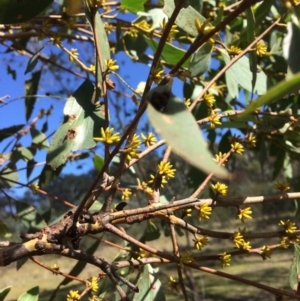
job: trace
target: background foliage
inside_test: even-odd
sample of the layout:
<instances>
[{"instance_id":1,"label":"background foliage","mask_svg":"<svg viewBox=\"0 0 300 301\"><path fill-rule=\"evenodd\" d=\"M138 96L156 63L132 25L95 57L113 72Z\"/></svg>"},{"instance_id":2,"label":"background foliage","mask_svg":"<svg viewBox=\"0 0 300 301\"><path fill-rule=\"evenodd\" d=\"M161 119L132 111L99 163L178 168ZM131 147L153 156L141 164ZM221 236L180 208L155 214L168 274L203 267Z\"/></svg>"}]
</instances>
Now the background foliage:
<instances>
[{"instance_id":1,"label":"background foliage","mask_svg":"<svg viewBox=\"0 0 300 301\"><path fill-rule=\"evenodd\" d=\"M45 1L30 0L14 1L0 0L0 44L4 76L0 99L1 120L0 125L0 265L5 266L15 262L19 274L31 264L40 271L45 271L46 291L38 281L17 300L171 300L233 299L232 294L253 300L258 290L239 290L240 283L264 291L258 296L280 300L287 298L300 299L298 286L299 270L299 231L297 227L300 192L299 158L300 16L298 1L219 0L197 0ZM9 84L16 81L23 78L24 95L14 98L6 94ZM280 281L259 272L262 262L270 259L268 274L281 274ZM12 281L0 291L0 300L8 300ZM218 290L210 283L226 283L231 279L231 289ZM203 282L203 274L211 274L208 283ZM61 280L58 284L52 281L58 274Z\"/></svg>"}]
</instances>

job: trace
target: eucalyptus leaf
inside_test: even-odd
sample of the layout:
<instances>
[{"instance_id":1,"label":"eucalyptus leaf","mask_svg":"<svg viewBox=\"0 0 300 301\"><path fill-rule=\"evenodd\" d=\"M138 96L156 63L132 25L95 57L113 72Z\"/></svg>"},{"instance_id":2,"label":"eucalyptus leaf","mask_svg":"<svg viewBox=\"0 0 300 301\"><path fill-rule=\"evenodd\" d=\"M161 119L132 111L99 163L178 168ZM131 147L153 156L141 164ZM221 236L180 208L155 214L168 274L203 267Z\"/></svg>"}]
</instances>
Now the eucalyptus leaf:
<instances>
[{"instance_id":1,"label":"eucalyptus leaf","mask_svg":"<svg viewBox=\"0 0 300 301\"><path fill-rule=\"evenodd\" d=\"M189 70L191 73L191 77L200 76L208 70L210 66L211 58L211 54L213 47L214 46L210 43L206 43L200 47L190 61Z\"/></svg>"},{"instance_id":2,"label":"eucalyptus leaf","mask_svg":"<svg viewBox=\"0 0 300 301\"><path fill-rule=\"evenodd\" d=\"M207 144L202 135L201 131L192 114L181 100L171 94L168 100L168 104L163 112L158 111L152 106L151 101L152 96L158 93L164 93L169 92L169 88L165 86L159 86L148 92L147 97L149 101L148 108L148 116L152 125L157 132L167 143L172 148L173 152L181 157L190 164L207 173L213 172L216 176L224 178L228 175L227 171L212 160L212 155L207 148Z\"/></svg>"},{"instance_id":3,"label":"eucalyptus leaf","mask_svg":"<svg viewBox=\"0 0 300 301\"><path fill-rule=\"evenodd\" d=\"M84 149L90 149L96 145L94 138L95 137L99 136L100 128L105 126L104 117L101 105L94 105L91 100L93 99L94 86L89 80L85 80L83 84L74 92L73 96L70 96L67 101L64 108L65 121L57 130L52 139L47 156L47 162L54 170L66 162L69 154L73 151L78 151Z\"/></svg>"},{"instance_id":4,"label":"eucalyptus leaf","mask_svg":"<svg viewBox=\"0 0 300 301\"><path fill-rule=\"evenodd\" d=\"M35 286L37 287L34 287L30 289L19 297L17 300L18 301L38 301L39 295L39 286Z\"/></svg>"}]
</instances>

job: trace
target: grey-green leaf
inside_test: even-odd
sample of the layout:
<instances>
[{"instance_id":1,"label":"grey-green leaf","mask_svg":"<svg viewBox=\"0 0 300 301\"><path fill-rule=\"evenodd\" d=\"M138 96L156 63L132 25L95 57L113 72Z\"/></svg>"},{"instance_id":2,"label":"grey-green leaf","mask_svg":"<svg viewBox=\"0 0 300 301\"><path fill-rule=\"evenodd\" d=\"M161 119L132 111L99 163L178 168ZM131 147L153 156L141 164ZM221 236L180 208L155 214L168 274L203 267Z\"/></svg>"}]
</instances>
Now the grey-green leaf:
<instances>
[{"instance_id":1,"label":"grey-green leaf","mask_svg":"<svg viewBox=\"0 0 300 301\"><path fill-rule=\"evenodd\" d=\"M19 301L38 301L39 293L39 286L35 286L37 287L34 287L30 289L19 297L18 300Z\"/></svg>"},{"instance_id":2,"label":"grey-green leaf","mask_svg":"<svg viewBox=\"0 0 300 301\"><path fill-rule=\"evenodd\" d=\"M99 135L100 131L100 128L105 126L104 117L101 106L99 104L95 105L92 102L94 87L92 83L87 79L74 93L73 96L69 97L64 107L65 122L59 127L54 135L49 148L49 152L47 156L47 163L54 169L65 163L70 152L85 149L89 149L95 146L96 144L93 138Z\"/></svg>"},{"instance_id":3,"label":"grey-green leaf","mask_svg":"<svg viewBox=\"0 0 300 301\"><path fill-rule=\"evenodd\" d=\"M4 301L5 298L10 291L11 290L11 286L8 286L0 290L0 301Z\"/></svg>"},{"instance_id":4,"label":"grey-green leaf","mask_svg":"<svg viewBox=\"0 0 300 301\"><path fill-rule=\"evenodd\" d=\"M226 71L230 74L233 79L241 86L248 91L252 92L252 88L253 88L253 92L259 95L265 94L267 90L267 77L261 69L257 74L256 81L254 88L252 87L252 83L251 79L252 77L252 73L250 69L250 65L249 60L246 56L243 56ZM226 50L220 50L223 58L226 64L230 63L230 58Z\"/></svg>"},{"instance_id":5,"label":"grey-green leaf","mask_svg":"<svg viewBox=\"0 0 300 301\"><path fill-rule=\"evenodd\" d=\"M185 160L190 164L207 173L213 172L216 176L224 178L228 175L227 171L213 161L211 153L207 150L207 144L202 135L200 129L193 116L186 107L184 103L178 98L171 95L169 98L167 105L164 112L157 111L149 102L148 107L148 114L150 122L154 128L162 137L172 149L174 152ZM148 92L147 98L149 101L154 94L161 93L165 93L169 91L166 86L159 86Z\"/></svg>"},{"instance_id":6,"label":"grey-green leaf","mask_svg":"<svg viewBox=\"0 0 300 301\"><path fill-rule=\"evenodd\" d=\"M211 57L211 52L214 46L210 43L205 43L205 44L201 46L192 58L190 62L189 69L191 73L191 77L203 75L202 74L209 70L210 65Z\"/></svg>"}]
</instances>

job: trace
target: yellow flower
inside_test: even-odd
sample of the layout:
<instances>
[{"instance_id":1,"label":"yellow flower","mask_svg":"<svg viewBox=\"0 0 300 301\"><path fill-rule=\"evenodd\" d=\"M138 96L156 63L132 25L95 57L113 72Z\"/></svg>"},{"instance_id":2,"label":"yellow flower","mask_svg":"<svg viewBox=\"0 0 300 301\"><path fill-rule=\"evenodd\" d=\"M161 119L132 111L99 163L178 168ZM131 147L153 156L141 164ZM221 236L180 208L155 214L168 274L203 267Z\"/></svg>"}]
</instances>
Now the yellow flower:
<instances>
[{"instance_id":1,"label":"yellow flower","mask_svg":"<svg viewBox=\"0 0 300 301\"><path fill-rule=\"evenodd\" d=\"M97 72L96 71L95 65L94 64L90 64L90 66L89 71L93 73Z\"/></svg>"},{"instance_id":2,"label":"yellow flower","mask_svg":"<svg viewBox=\"0 0 300 301\"><path fill-rule=\"evenodd\" d=\"M130 28L130 29L126 31L124 35L128 35L134 38L138 37L138 30L134 28Z\"/></svg>"},{"instance_id":3,"label":"yellow flower","mask_svg":"<svg viewBox=\"0 0 300 301\"><path fill-rule=\"evenodd\" d=\"M199 220L200 222L202 218L205 219L209 219L212 212L212 208L211 206L207 204L204 204L200 206L199 211Z\"/></svg>"},{"instance_id":4,"label":"yellow flower","mask_svg":"<svg viewBox=\"0 0 300 301\"><path fill-rule=\"evenodd\" d=\"M210 123L211 128L215 128L216 125L221 124L220 120L220 116L216 113L220 110L218 109L214 109L216 110L211 110L209 111L209 115L208 119Z\"/></svg>"},{"instance_id":5,"label":"yellow flower","mask_svg":"<svg viewBox=\"0 0 300 301\"><path fill-rule=\"evenodd\" d=\"M172 41L174 37L179 31L177 28L177 25L172 25L171 30L170 29L169 35L167 39L168 41ZM162 22L160 23L161 31L161 35L164 31L166 26L166 19L164 18Z\"/></svg>"},{"instance_id":6,"label":"yellow flower","mask_svg":"<svg viewBox=\"0 0 300 301\"><path fill-rule=\"evenodd\" d=\"M101 127L101 137L99 138L95 138L94 136L94 140L97 141L109 144L112 144L116 142L120 141L120 137L118 132L114 134L112 134L114 130L114 128L106 128L106 130L103 130L105 129Z\"/></svg>"},{"instance_id":7,"label":"yellow flower","mask_svg":"<svg viewBox=\"0 0 300 301\"><path fill-rule=\"evenodd\" d=\"M169 162L165 162L161 161L158 166L158 172L159 174L164 176L168 179L170 178L174 178L176 170L176 169L171 168L174 166Z\"/></svg>"},{"instance_id":8,"label":"yellow flower","mask_svg":"<svg viewBox=\"0 0 300 301\"><path fill-rule=\"evenodd\" d=\"M226 155L226 153L222 154L220 151L218 154L216 154L214 159L213 160L218 163L222 160L223 160ZM225 166L225 162L229 161L228 160L227 158L221 165L221 166Z\"/></svg>"},{"instance_id":9,"label":"yellow flower","mask_svg":"<svg viewBox=\"0 0 300 301\"><path fill-rule=\"evenodd\" d=\"M75 301L79 300L80 296L78 292L79 291L70 290L68 295L67 296L67 301Z\"/></svg>"},{"instance_id":10,"label":"yellow flower","mask_svg":"<svg viewBox=\"0 0 300 301\"><path fill-rule=\"evenodd\" d=\"M232 45L229 49L227 49L228 54L231 55L239 55L242 51L240 48Z\"/></svg>"},{"instance_id":11,"label":"yellow flower","mask_svg":"<svg viewBox=\"0 0 300 301\"><path fill-rule=\"evenodd\" d=\"M279 224L281 226L284 228L286 233L294 233L297 228L295 224L296 223L291 222L289 219L285 221L285 222L281 220Z\"/></svg>"},{"instance_id":12,"label":"yellow flower","mask_svg":"<svg viewBox=\"0 0 300 301\"><path fill-rule=\"evenodd\" d=\"M180 256L180 265L183 269L184 264L188 264L193 262L194 258L193 260L193 254L191 252L187 251L185 252L183 252Z\"/></svg>"},{"instance_id":13,"label":"yellow flower","mask_svg":"<svg viewBox=\"0 0 300 301\"><path fill-rule=\"evenodd\" d=\"M152 26L145 20L141 20L141 21L134 23L134 26L142 30L143 31L149 32L153 30Z\"/></svg>"},{"instance_id":14,"label":"yellow flower","mask_svg":"<svg viewBox=\"0 0 300 301\"><path fill-rule=\"evenodd\" d=\"M138 184L142 189L144 192L150 195L152 195L153 191L149 186L148 188L148 184L145 182L143 181L140 185L140 181L138 178Z\"/></svg>"},{"instance_id":15,"label":"yellow flower","mask_svg":"<svg viewBox=\"0 0 300 301\"><path fill-rule=\"evenodd\" d=\"M129 189L125 188L127 189L123 190L122 197L121 196L122 200L124 200L128 201L129 200L131 195L132 195L132 193Z\"/></svg>"},{"instance_id":16,"label":"yellow flower","mask_svg":"<svg viewBox=\"0 0 300 301\"><path fill-rule=\"evenodd\" d=\"M222 269L227 266L230 266L231 260L231 254L227 254L225 251L224 253L222 253L220 257L221 265Z\"/></svg>"},{"instance_id":17,"label":"yellow flower","mask_svg":"<svg viewBox=\"0 0 300 301\"><path fill-rule=\"evenodd\" d=\"M217 192L215 193L223 195L225 196L227 194L228 186L222 183L218 182L214 185L212 185L212 188Z\"/></svg>"},{"instance_id":18,"label":"yellow flower","mask_svg":"<svg viewBox=\"0 0 300 301\"><path fill-rule=\"evenodd\" d=\"M216 100L215 99L214 95L212 93L206 92L203 97L203 98L205 102L208 107L213 107L214 104Z\"/></svg>"},{"instance_id":19,"label":"yellow flower","mask_svg":"<svg viewBox=\"0 0 300 301\"><path fill-rule=\"evenodd\" d=\"M251 215L252 213L252 211L250 207L247 207L243 209L239 208L239 212L237 216L237 218L241 220L243 223L245 218L250 219L252 219Z\"/></svg>"},{"instance_id":20,"label":"yellow flower","mask_svg":"<svg viewBox=\"0 0 300 301\"><path fill-rule=\"evenodd\" d=\"M72 48L69 55L69 59L71 62L75 60L73 59L77 59L79 55L77 50L76 48Z\"/></svg>"},{"instance_id":21,"label":"yellow flower","mask_svg":"<svg viewBox=\"0 0 300 301\"><path fill-rule=\"evenodd\" d=\"M231 146L234 152L240 155L244 152L244 149L242 144L238 142L233 142L235 143L231 144Z\"/></svg>"},{"instance_id":22,"label":"yellow flower","mask_svg":"<svg viewBox=\"0 0 300 301\"><path fill-rule=\"evenodd\" d=\"M251 249L251 246L249 240L247 243L245 240L242 247L244 250L248 250L247 251Z\"/></svg>"},{"instance_id":23,"label":"yellow flower","mask_svg":"<svg viewBox=\"0 0 300 301\"><path fill-rule=\"evenodd\" d=\"M116 60L108 59L109 60L105 60L105 64L107 68L108 71L115 71L119 69L119 67L116 63Z\"/></svg>"},{"instance_id":24,"label":"yellow flower","mask_svg":"<svg viewBox=\"0 0 300 301\"><path fill-rule=\"evenodd\" d=\"M109 34L113 32L115 28L111 23L109 23L105 22L104 25L106 33Z\"/></svg>"},{"instance_id":25,"label":"yellow flower","mask_svg":"<svg viewBox=\"0 0 300 301\"><path fill-rule=\"evenodd\" d=\"M139 139L139 135L135 134L134 135L132 141L130 145L126 147L125 151L126 155L126 162L130 162L133 158L136 158L136 160L139 156L140 151L139 150L141 142Z\"/></svg>"},{"instance_id":26,"label":"yellow flower","mask_svg":"<svg viewBox=\"0 0 300 301\"><path fill-rule=\"evenodd\" d=\"M194 247L199 250L201 250L206 244L207 246L208 241L207 236L195 236L195 239L193 240L194 242Z\"/></svg>"},{"instance_id":27,"label":"yellow flower","mask_svg":"<svg viewBox=\"0 0 300 301\"><path fill-rule=\"evenodd\" d=\"M284 248L285 249L287 249L290 245L290 241L288 237L283 237L280 243L280 246Z\"/></svg>"},{"instance_id":28,"label":"yellow flower","mask_svg":"<svg viewBox=\"0 0 300 301\"><path fill-rule=\"evenodd\" d=\"M255 48L256 54L261 57L267 54L267 48L266 44L262 41L260 41L256 44Z\"/></svg>"},{"instance_id":29,"label":"yellow flower","mask_svg":"<svg viewBox=\"0 0 300 301\"><path fill-rule=\"evenodd\" d=\"M237 249L238 248L243 248L243 247L245 243L245 241L242 234L239 232L235 232L234 234L233 241Z\"/></svg>"},{"instance_id":30,"label":"yellow flower","mask_svg":"<svg viewBox=\"0 0 300 301\"><path fill-rule=\"evenodd\" d=\"M160 187L163 188L164 188L164 183L165 185L168 181L166 177L167 176L162 176L161 180L161 184ZM148 184L153 184L156 178L157 177L152 174L150 174L150 178L151 178L148 182Z\"/></svg>"},{"instance_id":31,"label":"yellow flower","mask_svg":"<svg viewBox=\"0 0 300 301\"><path fill-rule=\"evenodd\" d=\"M169 282L167 286L171 289L177 292L178 293L180 293L180 285L179 281L175 280L171 275L169 278Z\"/></svg>"},{"instance_id":32,"label":"yellow flower","mask_svg":"<svg viewBox=\"0 0 300 301\"><path fill-rule=\"evenodd\" d=\"M185 104L187 108L189 108L191 104L191 101L189 97L188 99L186 99L184 100L184 104Z\"/></svg>"},{"instance_id":33,"label":"yellow flower","mask_svg":"<svg viewBox=\"0 0 300 301\"><path fill-rule=\"evenodd\" d=\"M141 133L141 137L145 146L148 147L155 144L157 140L153 133L148 132L150 133L146 134L148 135L146 136L142 134Z\"/></svg>"},{"instance_id":34,"label":"yellow flower","mask_svg":"<svg viewBox=\"0 0 300 301\"><path fill-rule=\"evenodd\" d=\"M250 147L255 147L256 145L256 141L257 143L256 138L256 136L252 133L251 132L247 138L247 143L249 146Z\"/></svg>"},{"instance_id":35,"label":"yellow flower","mask_svg":"<svg viewBox=\"0 0 300 301\"><path fill-rule=\"evenodd\" d=\"M58 267L56 263L54 264L53 265L51 268L56 271L58 272L60 270L59 265ZM52 273L57 275L57 273L54 272Z\"/></svg>"},{"instance_id":36,"label":"yellow flower","mask_svg":"<svg viewBox=\"0 0 300 301\"><path fill-rule=\"evenodd\" d=\"M288 183L284 181L280 182L281 181L277 181L274 186L275 188L276 189L280 191L281 192L283 192L289 190L290 188Z\"/></svg>"},{"instance_id":37,"label":"yellow flower","mask_svg":"<svg viewBox=\"0 0 300 301\"><path fill-rule=\"evenodd\" d=\"M35 192L40 188L38 184L39 183L32 183L34 184L30 184L29 187L33 192Z\"/></svg>"},{"instance_id":38,"label":"yellow flower","mask_svg":"<svg viewBox=\"0 0 300 301\"><path fill-rule=\"evenodd\" d=\"M187 217L191 217L192 215L192 209L190 208L186 208L188 209L183 209L181 212L181 218Z\"/></svg>"},{"instance_id":39,"label":"yellow flower","mask_svg":"<svg viewBox=\"0 0 300 301\"><path fill-rule=\"evenodd\" d=\"M204 34L204 35L208 33L212 30L215 28L212 26L206 26L209 24L210 20L211 19L207 19L202 25L200 21L197 16L195 19L195 25L197 30L199 34ZM214 41L211 37L208 41L210 43L214 43Z\"/></svg>"},{"instance_id":40,"label":"yellow flower","mask_svg":"<svg viewBox=\"0 0 300 301\"><path fill-rule=\"evenodd\" d=\"M153 81L157 84L159 83L165 74L164 70L161 68L157 68L159 69L154 70L150 75L151 80Z\"/></svg>"},{"instance_id":41,"label":"yellow flower","mask_svg":"<svg viewBox=\"0 0 300 301\"><path fill-rule=\"evenodd\" d=\"M98 290L98 278L95 276L94 276L88 281L87 286L90 287L93 292L99 291Z\"/></svg>"},{"instance_id":42,"label":"yellow flower","mask_svg":"<svg viewBox=\"0 0 300 301\"><path fill-rule=\"evenodd\" d=\"M271 248L270 250L269 246L265 245L261 248L260 253L261 257L262 255L263 260L266 260L267 258L271 258Z\"/></svg>"}]
</instances>

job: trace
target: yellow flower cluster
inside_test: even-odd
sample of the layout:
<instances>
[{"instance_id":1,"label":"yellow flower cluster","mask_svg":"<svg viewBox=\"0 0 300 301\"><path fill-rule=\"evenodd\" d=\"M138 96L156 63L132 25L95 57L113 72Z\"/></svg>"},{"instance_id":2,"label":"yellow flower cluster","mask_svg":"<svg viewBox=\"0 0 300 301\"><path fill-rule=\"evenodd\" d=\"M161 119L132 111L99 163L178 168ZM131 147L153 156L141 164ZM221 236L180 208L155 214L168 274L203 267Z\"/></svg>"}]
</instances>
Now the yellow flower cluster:
<instances>
[{"instance_id":1,"label":"yellow flower cluster","mask_svg":"<svg viewBox=\"0 0 300 301\"><path fill-rule=\"evenodd\" d=\"M68 295L67 296L67 301L75 301L79 300L80 296L78 292L79 291L70 290Z\"/></svg>"},{"instance_id":2,"label":"yellow flower cluster","mask_svg":"<svg viewBox=\"0 0 300 301\"><path fill-rule=\"evenodd\" d=\"M101 137L99 138L95 138L94 136L94 140L97 141L102 142L108 144L112 144L116 142L120 141L120 137L118 132L114 134L113 135L114 128L106 128L104 131L104 128L101 128Z\"/></svg>"},{"instance_id":3,"label":"yellow flower cluster","mask_svg":"<svg viewBox=\"0 0 300 301\"><path fill-rule=\"evenodd\" d=\"M99 286L98 285L98 278L96 276L92 276L94 277L91 277L87 284L87 287L92 288L90 289L94 292L98 291Z\"/></svg>"},{"instance_id":4,"label":"yellow flower cluster","mask_svg":"<svg viewBox=\"0 0 300 301\"><path fill-rule=\"evenodd\" d=\"M116 63L116 60L108 59L109 60L105 60L105 64L107 68L107 71L115 71L119 69L119 67Z\"/></svg>"},{"instance_id":5,"label":"yellow flower cluster","mask_svg":"<svg viewBox=\"0 0 300 301\"><path fill-rule=\"evenodd\" d=\"M297 228L295 224L296 223L291 222L289 219L285 221L285 222L281 220L279 223L279 225L283 227L286 233L290 233L288 234L294 233Z\"/></svg>"},{"instance_id":6,"label":"yellow flower cluster","mask_svg":"<svg viewBox=\"0 0 300 301\"><path fill-rule=\"evenodd\" d=\"M208 241L207 236L195 236L195 239L193 240L194 242L194 247L199 250L201 250L204 246L208 244Z\"/></svg>"},{"instance_id":7,"label":"yellow flower cluster","mask_svg":"<svg viewBox=\"0 0 300 301\"><path fill-rule=\"evenodd\" d=\"M164 70L161 68L159 68L157 69L152 72L151 71L150 78L153 82L157 84L161 81L165 74Z\"/></svg>"},{"instance_id":8,"label":"yellow flower cluster","mask_svg":"<svg viewBox=\"0 0 300 301\"><path fill-rule=\"evenodd\" d=\"M211 206L207 204L204 204L199 207L199 221L201 221L201 219L209 219L212 212L212 208Z\"/></svg>"},{"instance_id":9,"label":"yellow flower cluster","mask_svg":"<svg viewBox=\"0 0 300 301\"><path fill-rule=\"evenodd\" d=\"M251 215L252 213L252 211L250 207L247 207L243 209L239 208L239 213L237 214L237 218L241 220L243 223L244 221L244 219L252 219Z\"/></svg>"},{"instance_id":10,"label":"yellow flower cluster","mask_svg":"<svg viewBox=\"0 0 300 301\"><path fill-rule=\"evenodd\" d=\"M226 155L226 153L222 154L220 151L218 154L216 154L214 159L213 160L218 163L222 160L223 160ZM225 166L225 162L229 161L228 160L227 158L221 165L221 166Z\"/></svg>"},{"instance_id":11,"label":"yellow flower cluster","mask_svg":"<svg viewBox=\"0 0 300 301\"><path fill-rule=\"evenodd\" d=\"M214 185L212 185L212 187L218 195L219 195L219 194L224 196L226 195L228 190L228 186L222 183L218 182Z\"/></svg>"},{"instance_id":12,"label":"yellow flower cluster","mask_svg":"<svg viewBox=\"0 0 300 301\"><path fill-rule=\"evenodd\" d=\"M126 188L127 189L123 190L121 199L127 201L131 198L130 197L132 194L131 190L130 190Z\"/></svg>"},{"instance_id":13,"label":"yellow flower cluster","mask_svg":"<svg viewBox=\"0 0 300 301\"><path fill-rule=\"evenodd\" d=\"M157 140L154 134L150 132L146 135L146 136L141 133L141 137L144 145L147 147L151 146L155 144Z\"/></svg>"},{"instance_id":14,"label":"yellow flower cluster","mask_svg":"<svg viewBox=\"0 0 300 301\"><path fill-rule=\"evenodd\" d=\"M271 248L270 250L269 246L265 245L261 248L260 255L262 256L263 260L266 260L267 258L271 258Z\"/></svg>"},{"instance_id":15,"label":"yellow flower cluster","mask_svg":"<svg viewBox=\"0 0 300 301\"><path fill-rule=\"evenodd\" d=\"M126 162L129 163L133 158L137 159L139 156L140 151L139 150L141 142L139 139L139 135L135 134L134 135L132 141L130 145L126 147L125 151L126 155Z\"/></svg>"},{"instance_id":16,"label":"yellow flower cluster","mask_svg":"<svg viewBox=\"0 0 300 301\"><path fill-rule=\"evenodd\" d=\"M251 248L250 242L246 242L243 237L243 235L239 232L235 232L233 237L233 241L236 247L236 248L241 249L241 248L245 250L250 250Z\"/></svg>"},{"instance_id":17,"label":"yellow flower cluster","mask_svg":"<svg viewBox=\"0 0 300 301\"><path fill-rule=\"evenodd\" d=\"M172 164L169 162L165 162L161 161L158 166L158 175L162 178L161 182L161 186L163 189L164 185L165 184L166 184L170 178L174 178L175 176L176 169L174 169ZM150 177L151 178L149 182L147 183L154 183L156 176L155 176L151 174Z\"/></svg>"},{"instance_id":18,"label":"yellow flower cluster","mask_svg":"<svg viewBox=\"0 0 300 301\"><path fill-rule=\"evenodd\" d=\"M184 264L188 264L193 262L194 258L193 259L193 254L191 252L187 251L185 252L183 252L180 256L180 265L183 269Z\"/></svg>"},{"instance_id":19,"label":"yellow flower cluster","mask_svg":"<svg viewBox=\"0 0 300 301\"><path fill-rule=\"evenodd\" d=\"M277 181L274 186L275 188L276 189L283 193L284 192L290 189L290 187L288 183L284 181Z\"/></svg>"},{"instance_id":20,"label":"yellow flower cluster","mask_svg":"<svg viewBox=\"0 0 300 301\"><path fill-rule=\"evenodd\" d=\"M231 254L227 254L225 251L224 253L222 253L220 257L221 265L222 269L227 266L230 266L231 260Z\"/></svg>"},{"instance_id":21,"label":"yellow flower cluster","mask_svg":"<svg viewBox=\"0 0 300 301\"><path fill-rule=\"evenodd\" d=\"M221 124L220 119L220 117L217 112L220 110L218 109L213 109L215 110L210 110L209 113L208 119L210 123L211 128L215 128L215 126Z\"/></svg>"},{"instance_id":22,"label":"yellow flower cluster","mask_svg":"<svg viewBox=\"0 0 300 301\"><path fill-rule=\"evenodd\" d=\"M242 155L243 151L244 153L244 148L242 144L238 142L235 142L231 144L232 150L236 153L240 155Z\"/></svg>"}]
</instances>

